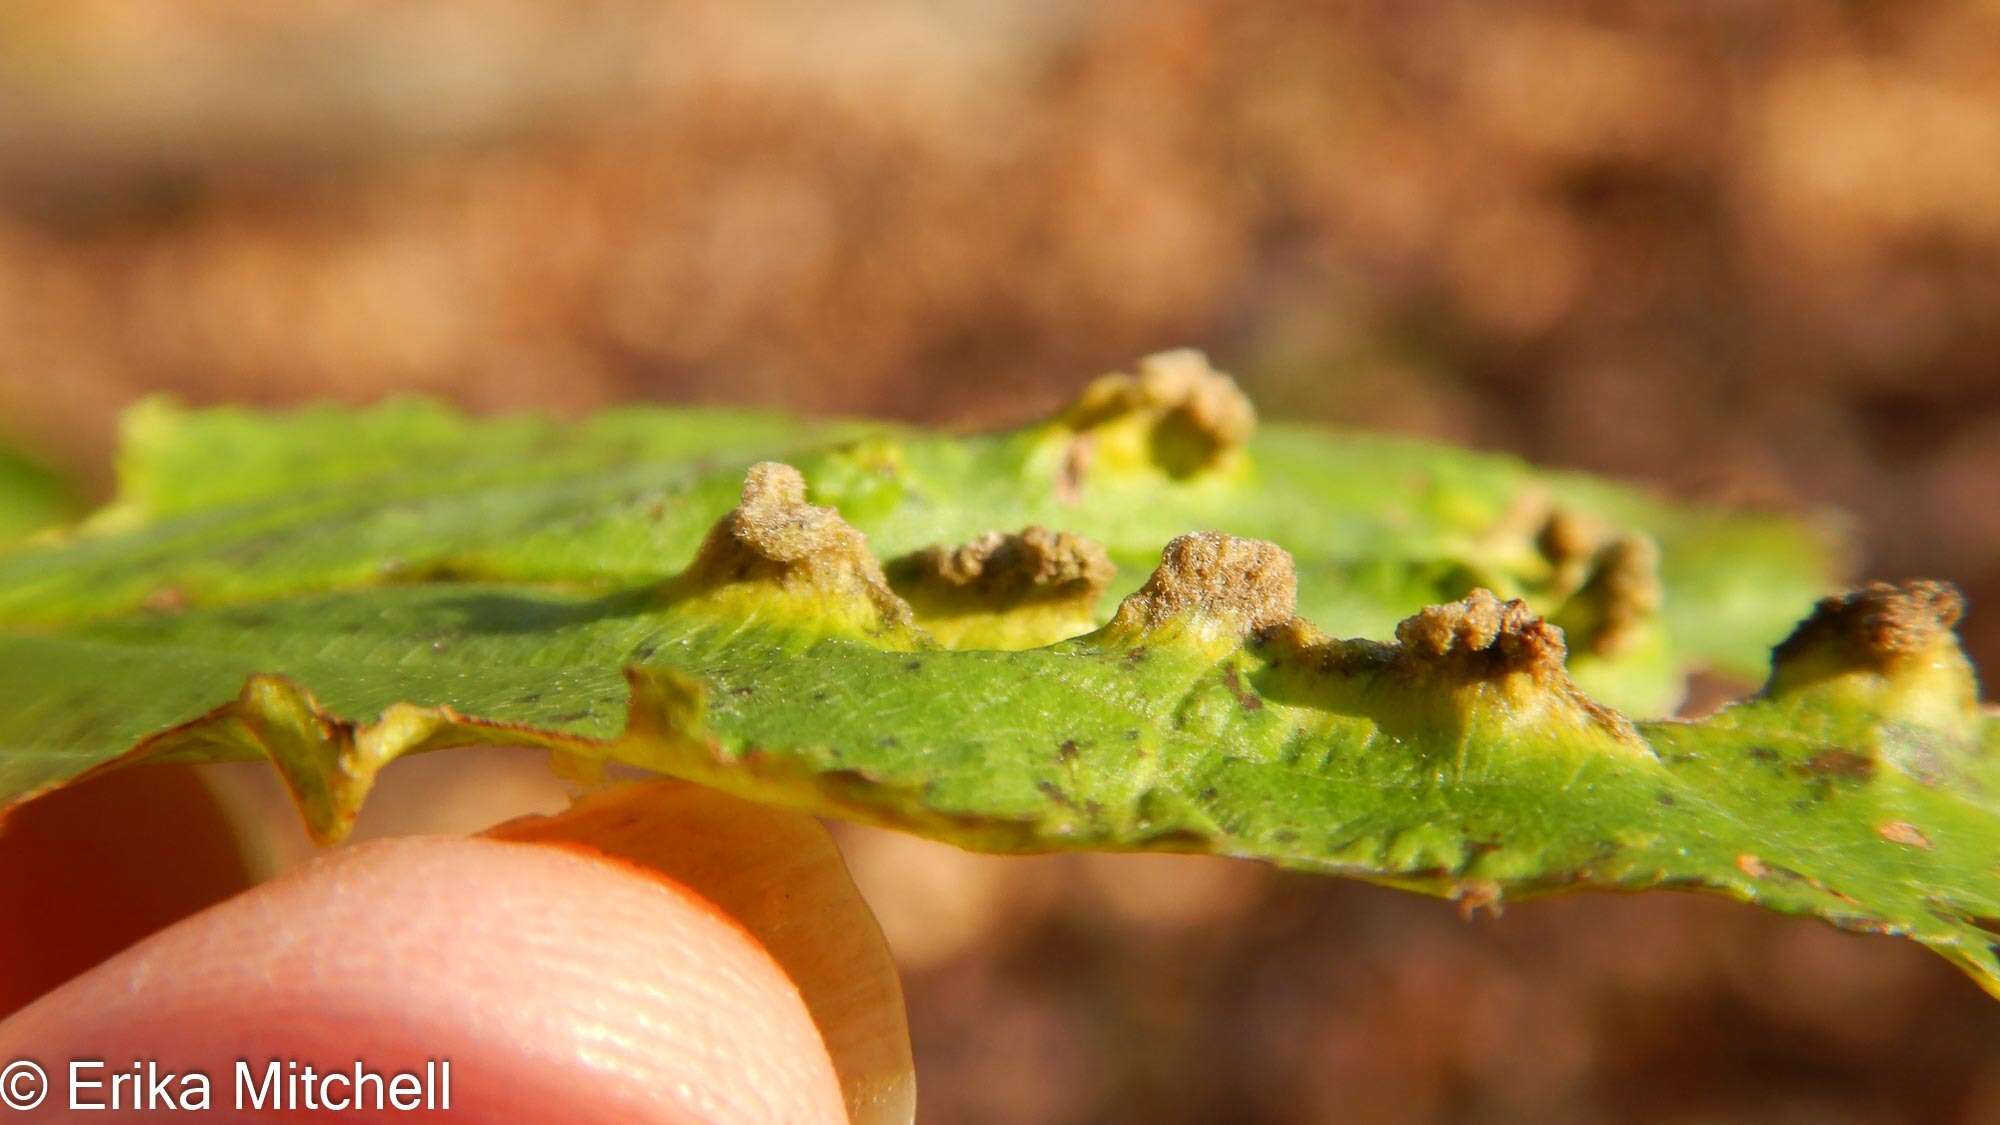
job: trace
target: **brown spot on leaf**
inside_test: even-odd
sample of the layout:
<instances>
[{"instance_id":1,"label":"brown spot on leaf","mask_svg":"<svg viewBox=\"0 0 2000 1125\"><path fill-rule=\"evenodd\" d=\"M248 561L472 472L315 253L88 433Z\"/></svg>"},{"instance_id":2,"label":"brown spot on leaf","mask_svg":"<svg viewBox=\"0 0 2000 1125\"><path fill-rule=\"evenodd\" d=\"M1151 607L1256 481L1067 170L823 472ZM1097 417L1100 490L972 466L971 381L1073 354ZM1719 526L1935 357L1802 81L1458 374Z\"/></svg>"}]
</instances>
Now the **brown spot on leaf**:
<instances>
[{"instance_id":1,"label":"brown spot on leaf","mask_svg":"<svg viewBox=\"0 0 2000 1125\"><path fill-rule=\"evenodd\" d=\"M1123 419L1150 421L1150 457L1171 475L1184 476L1212 466L1246 444L1255 427L1255 409L1230 377L1213 369L1204 353L1189 348L1149 355L1138 362L1136 375L1115 373L1093 381L1059 420L1068 427L1079 432L1091 431ZM1060 497L1063 478L1071 476L1067 460L1057 486Z\"/></svg>"},{"instance_id":2,"label":"brown spot on leaf","mask_svg":"<svg viewBox=\"0 0 2000 1125\"><path fill-rule=\"evenodd\" d=\"M1904 657L1921 656L1948 642L1965 606L1962 594L1948 582L1919 580L1897 584L1874 582L1847 593L1819 600L1812 614L1773 652L1775 665L1795 665L1815 654L1843 663L1885 670Z\"/></svg>"},{"instance_id":3,"label":"brown spot on leaf","mask_svg":"<svg viewBox=\"0 0 2000 1125\"><path fill-rule=\"evenodd\" d=\"M187 607L189 600L184 590L174 585L164 585L155 589L145 597L142 603L143 608L153 612L170 613L179 612Z\"/></svg>"},{"instance_id":4,"label":"brown spot on leaf","mask_svg":"<svg viewBox=\"0 0 2000 1125\"><path fill-rule=\"evenodd\" d=\"M1225 684L1244 709L1251 711L1260 710L1263 706L1263 701L1256 693L1245 688L1239 670L1232 664L1225 667L1223 675Z\"/></svg>"},{"instance_id":5,"label":"brown spot on leaf","mask_svg":"<svg viewBox=\"0 0 2000 1125\"><path fill-rule=\"evenodd\" d=\"M1502 889L1499 883L1485 879L1474 879L1459 883L1454 891L1453 897L1457 904L1461 919L1467 922L1474 920L1480 910L1486 909L1496 918L1502 914Z\"/></svg>"},{"instance_id":6,"label":"brown spot on leaf","mask_svg":"<svg viewBox=\"0 0 2000 1125\"><path fill-rule=\"evenodd\" d=\"M1962 920L1985 933L2000 938L2000 918L1972 915L1962 915Z\"/></svg>"},{"instance_id":7,"label":"brown spot on leaf","mask_svg":"<svg viewBox=\"0 0 2000 1125\"><path fill-rule=\"evenodd\" d=\"M1074 505L1081 501L1083 484L1088 474L1095 443L1094 435L1083 433L1072 438L1064 449L1063 458L1056 477L1054 493L1057 501L1066 506Z\"/></svg>"},{"instance_id":8,"label":"brown spot on leaf","mask_svg":"<svg viewBox=\"0 0 2000 1125\"><path fill-rule=\"evenodd\" d=\"M1559 569L1586 560L1597 548L1600 539L1597 531L1588 519L1570 510L1558 508L1549 514L1536 538L1536 546L1550 562Z\"/></svg>"},{"instance_id":9,"label":"brown spot on leaf","mask_svg":"<svg viewBox=\"0 0 2000 1125\"><path fill-rule=\"evenodd\" d=\"M1658 616L1663 594L1658 568L1659 554L1651 540L1643 536L1630 535L1617 538L1596 552L1587 578L1556 615L1556 619L1583 650L1598 656L1612 656L1631 648Z\"/></svg>"},{"instance_id":10,"label":"brown spot on leaf","mask_svg":"<svg viewBox=\"0 0 2000 1125\"><path fill-rule=\"evenodd\" d=\"M1884 840L1894 843L1928 850L1934 846L1929 837L1919 829L1909 823L1900 821L1888 821L1878 826L1877 832Z\"/></svg>"},{"instance_id":11,"label":"brown spot on leaf","mask_svg":"<svg viewBox=\"0 0 2000 1125\"><path fill-rule=\"evenodd\" d=\"M1429 607L1398 624L1396 636L1405 657L1426 665L1453 665L1481 674L1526 673L1541 683L1565 680L1564 663L1566 648L1561 630L1540 619L1519 599L1503 602L1490 591L1480 587L1459 602Z\"/></svg>"},{"instance_id":12,"label":"brown spot on leaf","mask_svg":"<svg viewBox=\"0 0 2000 1125\"><path fill-rule=\"evenodd\" d=\"M1077 599L1094 602L1117 572L1103 548L1089 538L1032 525L1019 533L990 532L958 547L932 546L890 563L888 574L899 588L909 588L913 596L974 601L999 609L1031 600Z\"/></svg>"},{"instance_id":13,"label":"brown spot on leaf","mask_svg":"<svg viewBox=\"0 0 2000 1125\"><path fill-rule=\"evenodd\" d=\"M1864 781L1873 777L1877 769L1877 762L1867 755L1843 748L1831 748L1816 753L1805 763L1804 769L1816 775Z\"/></svg>"},{"instance_id":14,"label":"brown spot on leaf","mask_svg":"<svg viewBox=\"0 0 2000 1125\"><path fill-rule=\"evenodd\" d=\"M1140 590L1124 599L1113 623L1129 629L1151 629L1182 615L1202 615L1228 623L1240 633L1251 633L1292 619L1296 600L1296 578L1290 554L1273 544L1211 532L1199 532L1177 537L1165 547L1160 565Z\"/></svg>"},{"instance_id":15,"label":"brown spot on leaf","mask_svg":"<svg viewBox=\"0 0 2000 1125\"><path fill-rule=\"evenodd\" d=\"M704 588L742 581L767 581L788 588L808 590L837 597L860 597L871 605L881 625L907 628L914 618L908 605L889 588L880 566L870 552L864 535L844 521L836 510L806 503L804 478L794 467L776 462L761 462L748 469L739 505L711 529L694 561L678 582Z\"/></svg>"}]
</instances>

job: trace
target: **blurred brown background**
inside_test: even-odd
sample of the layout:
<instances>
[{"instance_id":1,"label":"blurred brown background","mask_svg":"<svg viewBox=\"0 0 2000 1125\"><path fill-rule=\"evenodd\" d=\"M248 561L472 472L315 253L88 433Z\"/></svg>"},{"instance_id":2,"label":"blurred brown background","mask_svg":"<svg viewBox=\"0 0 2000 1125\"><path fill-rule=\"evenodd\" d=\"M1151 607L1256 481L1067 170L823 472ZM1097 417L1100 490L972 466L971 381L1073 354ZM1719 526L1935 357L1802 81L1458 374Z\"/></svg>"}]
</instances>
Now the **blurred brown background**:
<instances>
[{"instance_id":1,"label":"blurred brown background","mask_svg":"<svg viewBox=\"0 0 2000 1125\"><path fill-rule=\"evenodd\" d=\"M1426 433L1715 496L1837 505L1857 515L1871 574L1947 576L1974 598L1966 637L1987 668L2000 659L2000 3L1958 2L1440 3L691 2L316 3L267 7L210 0L12 0L0 8L0 436L102 485L117 409L142 393L273 403L423 390L481 409L581 409L631 399L735 401L973 425L1014 419L1061 401L1082 378L1166 345L1198 344L1239 375L1268 413ZM2000 1008L1916 949L1677 895L1563 900L1465 924L1440 903L1213 861L1113 858L999 860L856 833L852 856L906 963L927 1121L2000 1121Z\"/></svg>"}]
</instances>

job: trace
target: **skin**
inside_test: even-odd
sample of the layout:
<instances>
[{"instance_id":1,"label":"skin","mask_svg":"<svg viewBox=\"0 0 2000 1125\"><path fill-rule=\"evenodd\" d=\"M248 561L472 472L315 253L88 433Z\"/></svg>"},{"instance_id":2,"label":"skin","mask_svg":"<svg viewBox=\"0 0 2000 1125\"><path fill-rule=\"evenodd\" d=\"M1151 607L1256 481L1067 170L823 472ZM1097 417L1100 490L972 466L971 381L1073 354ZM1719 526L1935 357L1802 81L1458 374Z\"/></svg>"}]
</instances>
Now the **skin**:
<instances>
[{"instance_id":1,"label":"skin","mask_svg":"<svg viewBox=\"0 0 2000 1125\"><path fill-rule=\"evenodd\" d=\"M0 1022L0 1062L32 1057L56 1075L69 1059L156 1060L161 1068L210 1074L216 1109L232 1104L234 1062L293 1059L330 1069L421 1070L425 1059L451 1059L454 1119L479 1121L660 1122L833 1122L846 1120L833 1066L798 991L760 944L703 898L653 871L563 847L476 838L407 837L345 848L156 933ZM344 1121L408 1120L422 1113L341 1114ZM61 1086L36 1115L8 1115L20 1121L54 1117ZM106 1113L110 1119L149 1120L149 1115Z\"/></svg>"}]
</instances>

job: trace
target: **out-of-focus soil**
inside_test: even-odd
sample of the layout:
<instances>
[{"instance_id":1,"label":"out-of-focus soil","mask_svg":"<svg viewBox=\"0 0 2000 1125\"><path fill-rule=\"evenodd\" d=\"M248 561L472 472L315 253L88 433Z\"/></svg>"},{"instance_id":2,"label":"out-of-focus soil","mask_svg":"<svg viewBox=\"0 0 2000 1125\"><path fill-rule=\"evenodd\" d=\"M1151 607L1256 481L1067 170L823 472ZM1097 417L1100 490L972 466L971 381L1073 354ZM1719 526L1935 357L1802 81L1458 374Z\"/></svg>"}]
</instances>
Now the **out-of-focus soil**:
<instances>
[{"instance_id":1,"label":"out-of-focus soil","mask_svg":"<svg viewBox=\"0 0 2000 1125\"><path fill-rule=\"evenodd\" d=\"M0 435L84 473L101 472L121 405L159 389L199 402L436 393L478 409L581 409L629 399L740 401L978 425L1017 418L1061 401L1081 378L1165 345L1203 345L1273 413L1443 436L1705 495L1851 511L1870 575L1949 577L1972 596L1967 643L1987 667L2000 667L2000 8L1989 2L1571 3L854 3L328 3L280 9L192 0L20 0L0 15ZM1445 904L1217 861L1125 858L997 860L858 831L847 842L907 966L927 1121L2000 1121L2000 1008L1920 950L1679 895L1525 903L1467 925Z\"/></svg>"}]
</instances>

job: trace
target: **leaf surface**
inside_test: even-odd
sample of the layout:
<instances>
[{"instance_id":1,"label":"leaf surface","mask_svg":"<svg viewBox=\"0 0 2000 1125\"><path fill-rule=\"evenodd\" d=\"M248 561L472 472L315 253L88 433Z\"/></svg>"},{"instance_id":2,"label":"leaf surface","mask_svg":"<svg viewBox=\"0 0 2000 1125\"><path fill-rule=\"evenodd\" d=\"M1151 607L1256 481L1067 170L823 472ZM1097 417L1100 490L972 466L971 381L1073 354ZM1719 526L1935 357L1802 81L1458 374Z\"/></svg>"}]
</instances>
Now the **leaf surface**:
<instances>
[{"instance_id":1,"label":"leaf surface","mask_svg":"<svg viewBox=\"0 0 2000 1125\"><path fill-rule=\"evenodd\" d=\"M1722 660L1772 631L1771 609L1819 587L1825 563L1817 538L1784 519L1688 511L1595 482L1412 443L1276 429L1248 442L1199 380L1183 395L1141 373L1037 428L961 440L894 430L857 431L744 474L719 432L603 457L594 439L535 464L520 441L427 478L395 459L337 468L318 453L263 492L201 495L185 481L62 543L8 555L0 608L0 795L14 800L123 761L270 757L284 773L316 834L338 838L381 767L404 753L491 742L543 745L582 772L615 762L697 781L751 799L868 821L982 849L1164 849L1240 855L1484 902L1579 887L1700 889L1927 943L1995 988L2000 734L1953 639L1957 595L1937 585L1877 586L1822 602L1782 646L1762 694L1699 722L1630 718L1598 697L1642 698L1689 662ZM779 427L743 442L815 438ZM1188 528L1270 531L1271 542ZM1626 643L1586 652L1608 630Z\"/></svg>"},{"instance_id":2,"label":"leaf surface","mask_svg":"<svg viewBox=\"0 0 2000 1125\"><path fill-rule=\"evenodd\" d=\"M748 463L779 452L803 471L815 502L836 507L884 559L1040 524L1102 543L1115 569L1095 609L1100 618L1144 579L1164 542L1186 530L1214 530L1281 543L1299 562L1303 611L1332 630L1380 636L1413 609L1482 587L1525 599L1572 631L1579 679L1610 702L1647 714L1670 712L1691 666L1760 675L1762 654L1833 580L1827 537L1793 518L1682 507L1576 475L1537 471L1516 460L1403 439L1268 425L1251 436L1247 401L1191 352L1150 358L1137 376L1103 379L1063 416L1013 432L957 438L841 422L814 426L740 412L626 410L567 428L531 418L476 422L423 403L395 403L358 413L321 407L275 418L234 410L189 414L153 403L130 420L121 500L64 544L0 558L0 623L47 626L161 605L225 605L328 590L455 580L549 583L606 590L656 579L686 567L703 533L732 506Z\"/></svg>"}]
</instances>

